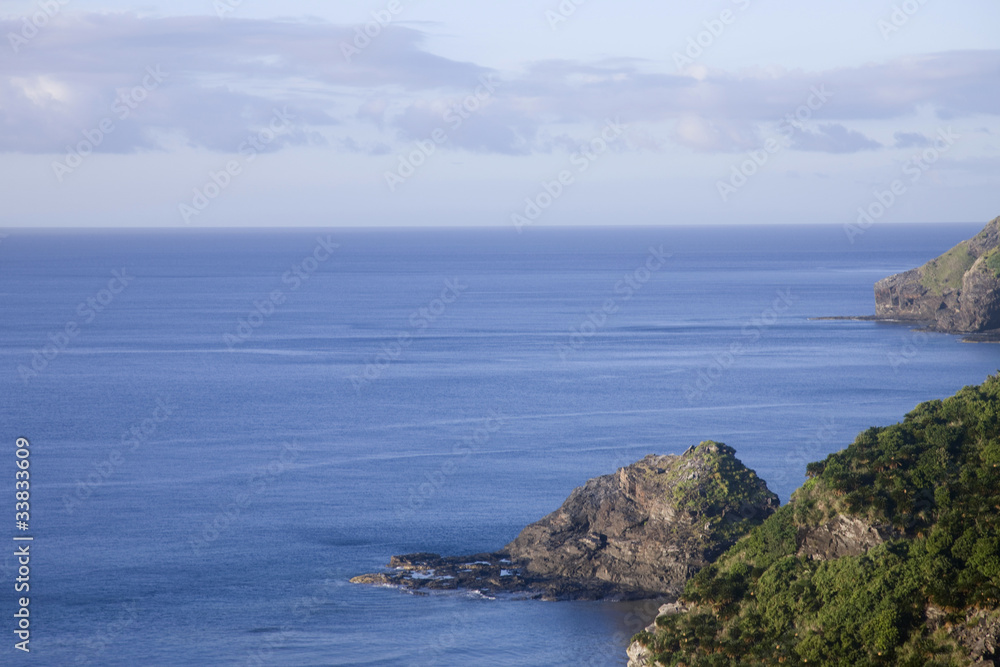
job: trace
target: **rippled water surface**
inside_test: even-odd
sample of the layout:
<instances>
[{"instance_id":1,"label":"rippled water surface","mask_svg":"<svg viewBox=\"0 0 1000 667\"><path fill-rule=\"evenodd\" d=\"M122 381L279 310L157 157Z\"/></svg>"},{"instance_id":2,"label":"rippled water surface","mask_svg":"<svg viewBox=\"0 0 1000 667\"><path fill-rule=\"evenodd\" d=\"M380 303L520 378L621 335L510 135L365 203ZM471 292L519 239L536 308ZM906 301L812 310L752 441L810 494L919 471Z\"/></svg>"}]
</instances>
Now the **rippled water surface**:
<instances>
[{"instance_id":1,"label":"rippled water surface","mask_svg":"<svg viewBox=\"0 0 1000 667\"><path fill-rule=\"evenodd\" d=\"M32 441L32 663L38 665L624 665L626 638L651 619L650 610L637 605L490 600L467 594L420 596L347 584L351 576L380 568L393 554L422 551L462 554L496 549L515 537L521 527L558 507L572 488L650 453L678 453L704 439L724 440L786 500L803 479L805 464L843 447L869 425L893 423L916 404L980 381L1000 366L1000 346L963 344L953 336L916 334L902 326L808 318L873 313L872 283L886 275L916 266L978 231L979 225L901 226L876 226L851 245L840 228L704 228L441 231L14 233L0 245L0 390L5 441L24 435ZM13 455L0 492L13 497ZM5 580L14 576L13 556L0 557ZM0 604L13 613L12 592Z\"/></svg>"}]
</instances>

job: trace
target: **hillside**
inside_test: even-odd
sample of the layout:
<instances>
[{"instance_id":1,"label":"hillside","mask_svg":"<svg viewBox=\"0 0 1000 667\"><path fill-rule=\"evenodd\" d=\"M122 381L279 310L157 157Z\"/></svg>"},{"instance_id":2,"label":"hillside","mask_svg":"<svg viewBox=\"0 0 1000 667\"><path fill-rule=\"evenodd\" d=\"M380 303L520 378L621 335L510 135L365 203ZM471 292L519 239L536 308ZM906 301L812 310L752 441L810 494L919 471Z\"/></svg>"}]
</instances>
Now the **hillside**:
<instances>
[{"instance_id":1,"label":"hillside","mask_svg":"<svg viewBox=\"0 0 1000 667\"><path fill-rule=\"evenodd\" d=\"M631 665L705 666L804 663L823 665L996 665L1000 615L1000 379L995 375L980 386L965 387L952 398L921 404L899 424L863 431L848 448L808 467L809 479L787 504L689 581L679 604L634 638Z\"/></svg>"}]
</instances>

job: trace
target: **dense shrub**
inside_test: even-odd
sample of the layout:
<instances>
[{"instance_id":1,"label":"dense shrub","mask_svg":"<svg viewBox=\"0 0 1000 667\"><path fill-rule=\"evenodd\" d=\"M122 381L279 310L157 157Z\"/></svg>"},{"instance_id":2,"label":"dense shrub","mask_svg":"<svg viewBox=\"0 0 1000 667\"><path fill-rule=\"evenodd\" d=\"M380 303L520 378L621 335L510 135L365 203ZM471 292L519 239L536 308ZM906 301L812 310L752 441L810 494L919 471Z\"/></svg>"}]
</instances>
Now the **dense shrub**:
<instances>
[{"instance_id":1,"label":"dense shrub","mask_svg":"<svg viewBox=\"0 0 1000 667\"><path fill-rule=\"evenodd\" d=\"M656 633L637 636L665 666L688 666L808 663L823 665L957 665L963 662L956 644L942 631L932 632L926 621L926 610L932 603L960 621L970 608L997 608L1000 598L1000 378L992 377L980 386L966 387L951 399L922 403L898 425L865 430L848 448L808 467L809 480L789 503L689 581L683 596L693 610L684 614L658 619ZM838 514L859 517L898 536L861 555L816 562L798 554L797 531L824 523Z\"/></svg>"}]
</instances>

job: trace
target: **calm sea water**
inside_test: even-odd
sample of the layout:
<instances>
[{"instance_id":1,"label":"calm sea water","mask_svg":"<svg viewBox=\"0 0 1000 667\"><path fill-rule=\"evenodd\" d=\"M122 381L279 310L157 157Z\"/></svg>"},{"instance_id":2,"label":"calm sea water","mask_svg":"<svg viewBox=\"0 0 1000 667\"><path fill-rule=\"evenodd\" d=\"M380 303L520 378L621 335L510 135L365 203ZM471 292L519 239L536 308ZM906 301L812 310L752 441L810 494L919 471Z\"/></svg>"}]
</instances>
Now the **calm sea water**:
<instances>
[{"instance_id":1,"label":"calm sea water","mask_svg":"<svg viewBox=\"0 0 1000 667\"><path fill-rule=\"evenodd\" d=\"M382 567L393 554L421 551L462 554L496 549L515 537L521 527L555 509L575 486L651 453L678 453L705 438L725 441L785 499L803 481L805 464L843 447L864 427L895 422L917 403L981 381L1000 366L1000 348L890 325L808 318L873 313L872 285L878 278L918 265L978 231L980 225L876 227L850 245L840 228L674 228L598 230L334 231L12 233L0 245L0 394L3 398L0 497L8 499L1 537L3 664L29 663L13 649L13 442L20 435L32 442L31 665L623 665L626 638L651 619L651 610L634 605L491 600L468 594L421 596L347 584L349 577Z\"/></svg>"}]
</instances>

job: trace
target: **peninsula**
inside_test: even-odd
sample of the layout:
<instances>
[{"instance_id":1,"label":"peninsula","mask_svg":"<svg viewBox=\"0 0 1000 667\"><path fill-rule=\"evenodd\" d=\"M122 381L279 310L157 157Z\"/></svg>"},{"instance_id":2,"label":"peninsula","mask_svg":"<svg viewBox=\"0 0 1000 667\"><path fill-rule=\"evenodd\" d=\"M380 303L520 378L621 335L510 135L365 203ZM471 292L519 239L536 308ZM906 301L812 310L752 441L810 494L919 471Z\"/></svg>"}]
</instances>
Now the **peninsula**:
<instances>
[{"instance_id":1,"label":"peninsula","mask_svg":"<svg viewBox=\"0 0 1000 667\"><path fill-rule=\"evenodd\" d=\"M975 334L970 340L988 340L1000 338L1000 217L992 221L974 238L964 241L942 255L917 268L883 279L875 285L876 315L874 319L922 323L930 329L944 333Z\"/></svg>"}]
</instances>

